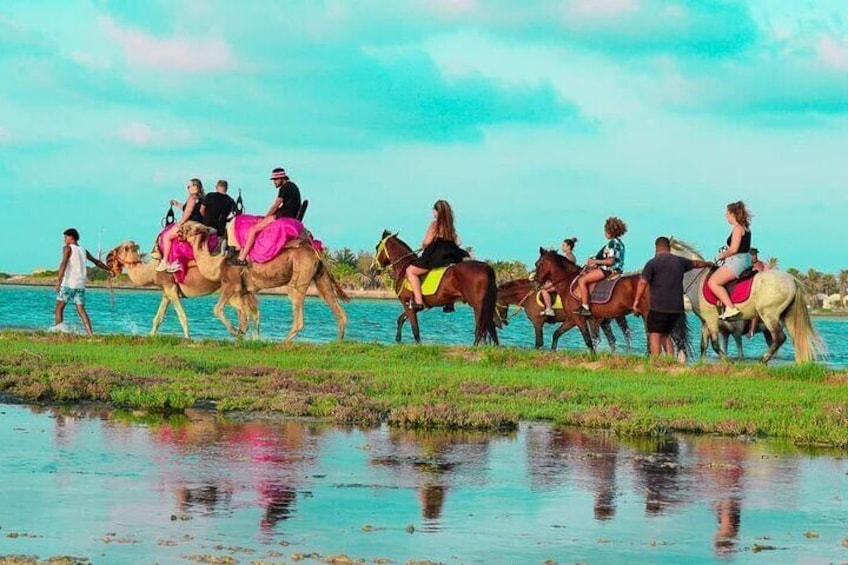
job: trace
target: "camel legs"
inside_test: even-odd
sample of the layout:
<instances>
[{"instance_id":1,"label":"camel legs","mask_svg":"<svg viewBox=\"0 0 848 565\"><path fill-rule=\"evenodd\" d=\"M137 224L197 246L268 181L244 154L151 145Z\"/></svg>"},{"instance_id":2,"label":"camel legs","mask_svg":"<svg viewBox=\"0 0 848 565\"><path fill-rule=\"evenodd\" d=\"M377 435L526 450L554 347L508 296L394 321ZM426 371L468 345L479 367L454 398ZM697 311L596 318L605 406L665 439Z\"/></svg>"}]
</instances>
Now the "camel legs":
<instances>
[{"instance_id":1,"label":"camel legs","mask_svg":"<svg viewBox=\"0 0 848 565\"><path fill-rule=\"evenodd\" d=\"M292 325L289 332L285 338L284 343L288 343L294 339L304 326L304 312L305 290L295 285L289 286L289 298L292 305Z\"/></svg>"},{"instance_id":2,"label":"camel legs","mask_svg":"<svg viewBox=\"0 0 848 565\"><path fill-rule=\"evenodd\" d=\"M163 293L156 313L153 320L152 327L150 334L151 337L156 336L159 328L163 320L169 304L170 302L166 295Z\"/></svg>"},{"instance_id":3,"label":"camel legs","mask_svg":"<svg viewBox=\"0 0 848 565\"><path fill-rule=\"evenodd\" d=\"M231 323L225 314L225 306L233 300L237 300L237 297L234 298L235 291L231 288L222 285L219 299L213 309L214 314L221 322L232 336L239 337L240 333ZM234 301L233 305L239 310L239 323L241 327L243 314L242 315L240 305L237 305Z\"/></svg>"}]
</instances>

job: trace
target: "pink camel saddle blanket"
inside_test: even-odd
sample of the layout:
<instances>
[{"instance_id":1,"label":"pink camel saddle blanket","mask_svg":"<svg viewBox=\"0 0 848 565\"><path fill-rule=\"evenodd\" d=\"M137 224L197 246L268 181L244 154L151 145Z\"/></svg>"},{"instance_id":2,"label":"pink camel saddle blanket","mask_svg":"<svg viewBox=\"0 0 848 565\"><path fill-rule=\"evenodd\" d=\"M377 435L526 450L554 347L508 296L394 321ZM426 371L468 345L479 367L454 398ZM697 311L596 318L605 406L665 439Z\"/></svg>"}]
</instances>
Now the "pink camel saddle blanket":
<instances>
[{"instance_id":1,"label":"pink camel saddle blanket","mask_svg":"<svg viewBox=\"0 0 848 565\"><path fill-rule=\"evenodd\" d=\"M278 256L286 245L304 234L305 230L301 222L292 218L281 218L274 221L257 234L255 242L248 255L253 262L260 263L265 263ZM233 218L233 235L236 246L240 248L246 243L250 228L264 218L260 216L242 214ZM320 253L325 249L321 241L314 239L306 232L314 249Z\"/></svg>"},{"instance_id":2,"label":"pink camel saddle blanket","mask_svg":"<svg viewBox=\"0 0 848 565\"><path fill-rule=\"evenodd\" d=\"M174 278L179 285L184 282L188 268L193 265L195 259L192 246L188 242L174 238L167 262L178 262L181 268L174 273ZM159 251L163 248L163 235L172 229L176 229L176 225L172 224L161 231L157 239ZM210 234L212 235L206 240L210 251L215 250L218 246L218 238L216 234Z\"/></svg>"}]
</instances>

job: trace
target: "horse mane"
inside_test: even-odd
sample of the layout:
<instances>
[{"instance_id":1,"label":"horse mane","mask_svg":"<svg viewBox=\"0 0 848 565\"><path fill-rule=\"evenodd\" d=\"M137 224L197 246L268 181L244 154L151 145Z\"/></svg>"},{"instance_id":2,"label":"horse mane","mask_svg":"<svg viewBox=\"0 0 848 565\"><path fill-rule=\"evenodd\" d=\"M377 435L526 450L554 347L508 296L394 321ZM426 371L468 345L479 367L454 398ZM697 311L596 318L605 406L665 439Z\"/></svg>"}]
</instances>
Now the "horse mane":
<instances>
[{"instance_id":1,"label":"horse mane","mask_svg":"<svg viewBox=\"0 0 848 565\"><path fill-rule=\"evenodd\" d=\"M579 268L579 266L574 262L568 259L568 258L553 250L548 250L547 254L554 257L559 265L560 266L565 269L570 269Z\"/></svg>"},{"instance_id":2,"label":"horse mane","mask_svg":"<svg viewBox=\"0 0 848 565\"><path fill-rule=\"evenodd\" d=\"M676 254L690 259L703 260L703 257L699 251L691 244L683 240L675 238L671 238L671 251Z\"/></svg>"}]
</instances>

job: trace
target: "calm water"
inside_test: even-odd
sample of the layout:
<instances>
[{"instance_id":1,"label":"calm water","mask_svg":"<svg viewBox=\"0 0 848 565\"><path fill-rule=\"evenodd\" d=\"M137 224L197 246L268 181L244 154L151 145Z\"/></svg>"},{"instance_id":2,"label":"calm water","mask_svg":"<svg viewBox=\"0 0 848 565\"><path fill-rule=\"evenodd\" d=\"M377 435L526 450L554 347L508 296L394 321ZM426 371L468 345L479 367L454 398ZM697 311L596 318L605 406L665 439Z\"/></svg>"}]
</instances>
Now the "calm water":
<instances>
[{"instance_id":1,"label":"calm water","mask_svg":"<svg viewBox=\"0 0 848 565\"><path fill-rule=\"evenodd\" d=\"M428 559L450 563L634 562L675 563L708 561L810 563L846 560L848 551L842 544L848 533L848 461L837 453L806 454L790 446L716 438L678 436L664 443L621 440L609 435L529 424L510 434L408 432L383 428L369 430L341 429L313 422L274 420L239 422L196 411L168 420L147 420L103 409L39 408L0 404L1 481L0 554L75 555L101 563L179 563L196 554L229 555L244 563L256 560L290 562L293 554L347 555L365 559Z\"/></svg>"},{"instance_id":2,"label":"calm water","mask_svg":"<svg viewBox=\"0 0 848 565\"><path fill-rule=\"evenodd\" d=\"M116 291L113 297L107 290L89 289L87 293L87 308L97 333L148 334L160 297L159 292L139 291ZM32 329L45 329L53 323L54 292L50 288L0 286L0 328L9 327ZM399 302L387 300L357 300L345 305L349 318L347 339L362 341L391 343L394 339L396 318L400 312ZM459 305L455 313L447 314L435 309L420 316L422 337L425 342L447 344L471 344L473 335L473 315L469 308ZM221 323L212 316L212 308L218 299L214 296L183 300L193 338L229 338ZM260 296L263 339L282 340L290 327L291 310L288 298L277 296ZM329 308L319 299L311 298L306 301L305 317L306 325L298 340L322 342L335 339L336 328ZM848 366L848 319L814 319L815 325L828 346L829 354L828 363L837 366ZM510 326L500 333L502 344L521 347L533 347L533 329L522 313L512 319ZM634 336L633 351L641 353L646 347L641 319L628 317ZM743 340L747 357L758 357L766 348L761 335L751 340ZM171 308L161 329L161 334L182 335L176 315ZM560 342L562 348L585 349L578 331L572 329ZM70 305L66 310L66 322L79 331L83 329L74 310ZM787 344L776 358L790 362L793 358L791 345ZM692 317L693 344L697 346L700 322ZM411 332L407 324L403 338L411 341ZM546 343L549 338L555 326L546 326ZM624 340L616 328L620 345ZM731 354L735 354L735 345L730 344ZM601 349L608 348L605 341Z\"/></svg>"}]
</instances>

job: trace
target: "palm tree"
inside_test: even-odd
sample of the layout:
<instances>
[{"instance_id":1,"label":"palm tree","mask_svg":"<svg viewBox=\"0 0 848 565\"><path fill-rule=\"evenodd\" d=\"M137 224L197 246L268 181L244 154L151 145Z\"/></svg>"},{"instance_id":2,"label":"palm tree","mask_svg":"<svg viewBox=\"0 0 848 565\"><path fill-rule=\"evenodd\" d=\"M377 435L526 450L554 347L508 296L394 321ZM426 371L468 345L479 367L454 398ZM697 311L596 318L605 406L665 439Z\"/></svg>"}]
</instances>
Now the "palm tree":
<instances>
[{"instance_id":1,"label":"palm tree","mask_svg":"<svg viewBox=\"0 0 848 565\"><path fill-rule=\"evenodd\" d=\"M848 295L848 270L844 269L839 271L838 275L837 275L839 287L840 302L840 306L843 307L845 306L845 296Z\"/></svg>"},{"instance_id":2,"label":"palm tree","mask_svg":"<svg viewBox=\"0 0 848 565\"><path fill-rule=\"evenodd\" d=\"M774 257L770 257L767 262L770 268L775 269L779 268L779 262L778 258Z\"/></svg>"}]
</instances>

